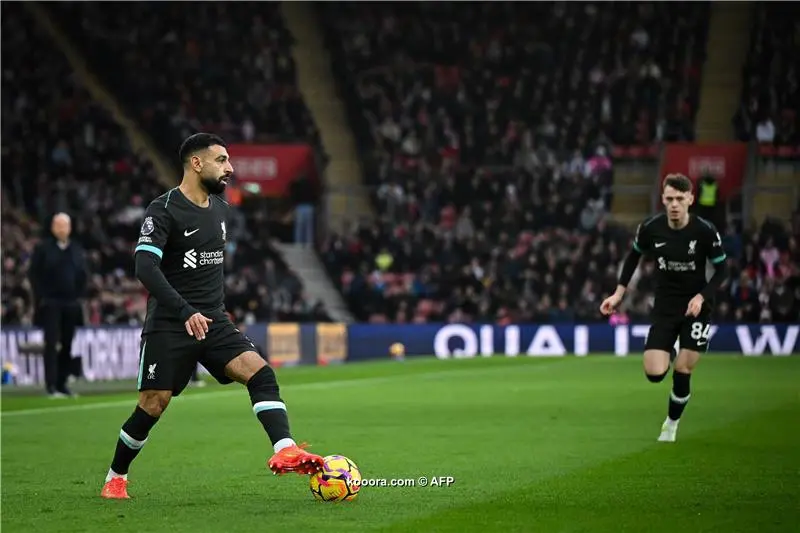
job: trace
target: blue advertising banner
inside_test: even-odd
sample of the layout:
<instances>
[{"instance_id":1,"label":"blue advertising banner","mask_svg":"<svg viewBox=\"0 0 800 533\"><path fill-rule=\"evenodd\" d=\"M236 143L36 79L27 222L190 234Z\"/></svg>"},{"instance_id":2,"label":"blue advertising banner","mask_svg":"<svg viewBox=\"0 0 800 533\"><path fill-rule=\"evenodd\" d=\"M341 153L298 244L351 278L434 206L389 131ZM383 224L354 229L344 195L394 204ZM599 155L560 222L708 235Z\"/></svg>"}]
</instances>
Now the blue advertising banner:
<instances>
[{"instance_id":1,"label":"blue advertising banner","mask_svg":"<svg viewBox=\"0 0 800 533\"><path fill-rule=\"evenodd\" d=\"M482 356L531 356L542 357L608 355L624 356L642 353L649 325L612 326L607 324L512 325L508 326L449 324L406 325L338 324L258 324L249 325L244 331L253 342L264 350L270 360L278 365L306 363L311 364L389 358L391 345L401 343L407 356L433 355L443 359ZM141 328L108 326L79 328L73 341L72 355L81 359L84 378L90 381L137 378ZM725 324L712 326L708 332L709 351L717 353L784 356L800 353L800 325L766 325ZM26 346L44 342L41 329L6 327L0 330L0 356L5 374L14 376L14 382L22 384L40 384L43 380L42 356L30 353Z\"/></svg>"},{"instance_id":2,"label":"blue advertising banner","mask_svg":"<svg viewBox=\"0 0 800 533\"><path fill-rule=\"evenodd\" d=\"M351 325L348 329L348 361L388 356L390 346L397 341L405 346L406 355L435 355L440 358L501 355L512 356L564 356L570 354L578 356L614 354L620 356L642 352L650 325L635 325L613 326L607 324L519 325L502 326L490 325L441 324L437 325ZM798 340L800 325L732 325L711 326L709 333L709 351L749 355L789 355L799 353Z\"/></svg>"}]
</instances>

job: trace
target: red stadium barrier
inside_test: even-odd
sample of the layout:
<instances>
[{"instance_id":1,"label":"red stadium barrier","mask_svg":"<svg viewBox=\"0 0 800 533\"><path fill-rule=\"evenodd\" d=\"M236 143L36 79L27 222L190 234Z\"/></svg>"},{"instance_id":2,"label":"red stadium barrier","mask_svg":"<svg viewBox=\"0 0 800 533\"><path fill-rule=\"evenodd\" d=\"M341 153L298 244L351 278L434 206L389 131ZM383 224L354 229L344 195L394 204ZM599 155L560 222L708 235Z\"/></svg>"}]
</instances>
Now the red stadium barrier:
<instances>
[{"instance_id":1,"label":"red stadium barrier","mask_svg":"<svg viewBox=\"0 0 800 533\"><path fill-rule=\"evenodd\" d=\"M235 144L228 147L234 169L234 175L237 186L253 190L263 196L278 197L287 195L292 182L304 174L309 178L316 181L317 173L313 149L309 144L281 144L259 145Z\"/></svg>"},{"instance_id":2,"label":"red stadium barrier","mask_svg":"<svg viewBox=\"0 0 800 533\"><path fill-rule=\"evenodd\" d=\"M664 154L660 176L662 177L670 173L681 173L695 180L699 179L707 172L713 175L719 184L719 190L721 198L727 198L740 190L746 169L748 153L746 143L697 144L691 143L666 143L664 150Z\"/></svg>"}]
</instances>

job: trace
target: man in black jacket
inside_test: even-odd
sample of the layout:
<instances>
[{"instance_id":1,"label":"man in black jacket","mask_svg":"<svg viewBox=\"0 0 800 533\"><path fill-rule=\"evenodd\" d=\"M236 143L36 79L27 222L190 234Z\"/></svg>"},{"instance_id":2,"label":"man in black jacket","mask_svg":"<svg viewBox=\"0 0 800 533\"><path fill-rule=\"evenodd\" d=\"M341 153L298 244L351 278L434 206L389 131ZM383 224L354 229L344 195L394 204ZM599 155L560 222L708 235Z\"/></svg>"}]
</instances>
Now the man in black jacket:
<instances>
[{"instance_id":1,"label":"man in black jacket","mask_svg":"<svg viewBox=\"0 0 800 533\"><path fill-rule=\"evenodd\" d=\"M76 327L80 323L82 310L78 300L83 296L87 282L87 272L84 251L78 244L70 239L71 229L71 219L66 213L58 213L53 217L50 236L37 245L31 260L30 277L36 300L39 320L44 330L45 342L44 358L46 390L49 397L58 398L72 395L66 385L72 359L71 348Z\"/></svg>"}]
</instances>

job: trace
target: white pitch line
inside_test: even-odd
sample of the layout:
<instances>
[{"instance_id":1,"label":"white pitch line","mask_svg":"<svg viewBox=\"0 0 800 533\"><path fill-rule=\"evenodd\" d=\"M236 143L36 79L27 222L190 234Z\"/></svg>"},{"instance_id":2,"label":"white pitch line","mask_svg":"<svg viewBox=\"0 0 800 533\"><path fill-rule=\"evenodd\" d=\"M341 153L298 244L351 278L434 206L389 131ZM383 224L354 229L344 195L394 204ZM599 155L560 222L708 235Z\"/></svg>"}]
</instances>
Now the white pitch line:
<instances>
[{"instance_id":1,"label":"white pitch line","mask_svg":"<svg viewBox=\"0 0 800 533\"><path fill-rule=\"evenodd\" d=\"M368 385L390 382L406 379L424 379L446 375L457 374L465 375L478 373L483 374L511 368L502 365L497 367L468 369L462 368L415 374L402 374L390 376L356 379L348 379L319 382L283 385L280 389L289 391L322 389L333 387ZM83 411L126 406L133 408L137 399L133 397L127 400L89 403L76 405L57 406L18 410L0 413L0 417L5 418L43 414ZM237 389L193 394L179 396L173 399L173 403L181 403L188 401L202 399L215 399L223 397L247 394L245 390L238 388ZM551 366L548 364L539 364L520 366L516 365L512 368L540 369Z\"/></svg>"}]
</instances>

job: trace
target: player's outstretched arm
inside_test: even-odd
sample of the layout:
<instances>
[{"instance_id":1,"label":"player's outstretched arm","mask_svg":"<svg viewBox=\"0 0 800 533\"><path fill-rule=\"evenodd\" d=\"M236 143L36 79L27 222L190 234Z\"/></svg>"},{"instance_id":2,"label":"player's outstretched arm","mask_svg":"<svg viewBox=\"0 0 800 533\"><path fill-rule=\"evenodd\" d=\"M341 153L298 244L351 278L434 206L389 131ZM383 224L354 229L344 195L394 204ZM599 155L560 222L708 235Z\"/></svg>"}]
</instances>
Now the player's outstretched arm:
<instances>
[{"instance_id":1,"label":"player's outstretched arm","mask_svg":"<svg viewBox=\"0 0 800 533\"><path fill-rule=\"evenodd\" d=\"M605 315L611 315L621 302L632 277L640 261L642 254L633 247L626 256L618 281L616 291L602 302L600 310Z\"/></svg>"},{"instance_id":2,"label":"player's outstretched arm","mask_svg":"<svg viewBox=\"0 0 800 533\"><path fill-rule=\"evenodd\" d=\"M636 232L631 248L626 257L618 281L616 292L604 300L601 305L601 312L606 315L610 315L621 302L628 285L639 264L641 257L651 249L651 241L652 239L650 226L655 217L647 220L638 226Z\"/></svg>"}]
</instances>

